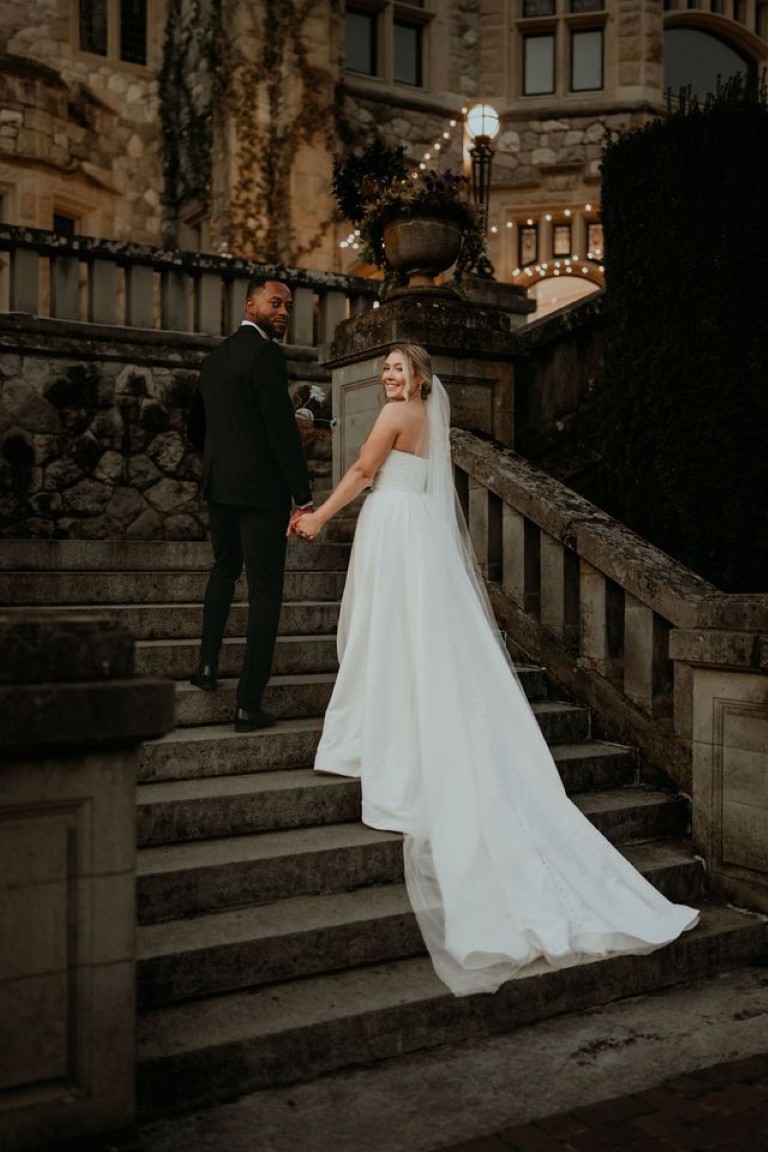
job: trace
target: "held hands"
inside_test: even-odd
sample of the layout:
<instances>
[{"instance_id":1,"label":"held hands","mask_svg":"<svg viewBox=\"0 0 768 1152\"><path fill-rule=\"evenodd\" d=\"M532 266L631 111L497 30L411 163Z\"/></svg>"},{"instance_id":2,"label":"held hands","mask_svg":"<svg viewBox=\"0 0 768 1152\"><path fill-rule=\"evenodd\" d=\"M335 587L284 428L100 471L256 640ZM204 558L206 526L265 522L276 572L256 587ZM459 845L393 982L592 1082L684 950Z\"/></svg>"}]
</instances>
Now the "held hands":
<instances>
[{"instance_id":1,"label":"held hands","mask_svg":"<svg viewBox=\"0 0 768 1152\"><path fill-rule=\"evenodd\" d=\"M292 525L294 533L304 539L313 540L318 536L323 526L321 519L316 512L305 512L300 514Z\"/></svg>"},{"instance_id":2,"label":"held hands","mask_svg":"<svg viewBox=\"0 0 768 1152\"><path fill-rule=\"evenodd\" d=\"M287 537L298 534L297 531L297 527L299 522L302 517L312 510L311 508L301 509L303 508L294 508L290 516L288 526L286 532Z\"/></svg>"}]
</instances>

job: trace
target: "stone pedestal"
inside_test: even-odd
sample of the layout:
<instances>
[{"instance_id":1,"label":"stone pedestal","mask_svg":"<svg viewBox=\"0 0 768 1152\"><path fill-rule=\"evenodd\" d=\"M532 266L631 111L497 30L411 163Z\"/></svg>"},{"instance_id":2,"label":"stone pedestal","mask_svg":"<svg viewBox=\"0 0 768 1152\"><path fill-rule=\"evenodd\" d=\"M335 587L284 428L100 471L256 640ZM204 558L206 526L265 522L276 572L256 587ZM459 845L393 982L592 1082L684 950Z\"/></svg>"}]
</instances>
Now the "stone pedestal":
<instances>
[{"instance_id":1,"label":"stone pedestal","mask_svg":"<svg viewBox=\"0 0 768 1152\"><path fill-rule=\"evenodd\" d=\"M0 1032L0 1146L8 1152L83 1142L94 1136L130 1127L134 1117L135 1034L135 785L136 745L171 729L174 719L174 687L170 681L133 679L133 640L122 627L86 614L33 611L0 612L0 904Z\"/></svg>"},{"instance_id":2,"label":"stone pedestal","mask_svg":"<svg viewBox=\"0 0 768 1152\"><path fill-rule=\"evenodd\" d=\"M510 327L520 327L526 324L531 313L536 312L536 301L528 297L524 287L496 280L491 276L467 275L463 283L463 292L468 301L475 306L499 310L508 314Z\"/></svg>"},{"instance_id":3,"label":"stone pedestal","mask_svg":"<svg viewBox=\"0 0 768 1152\"><path fill-rule=\"evenodd\" d=\"M670 654L675 662L675 676L684 669L692 752L693 836L698 849L706 859L713 890L730 900L768 912L768 645L765 640L768 612L764 597L722 597L721 602L704 602L699 612L705 627L677 630L670 635ZM751 614L751 620L734 619L737 610ZM720 628L706 627L712 622L728 625Z\"/></svg>"},{"instance_id":4,"label":"stone pedestal","mask_svg":"<svg viewBox=\"0 0 768 1152\"><path fill-rule=\"evenodd\" d=\"M322 360L332 369L333 411L338 420L334 438L333 475L334 485L356 457L382 404L379 382L381 361L391 345L399 341L423 344L431 352L434 371L439 375L451 399L452 425L489 435L507 446L514 445L514 371L512 356L519 345L507 312L496 308L481 308L446 293L444 298L434 294L402 295L338 326L333 342L322 349Z\"/></svg>"}]
</instances>

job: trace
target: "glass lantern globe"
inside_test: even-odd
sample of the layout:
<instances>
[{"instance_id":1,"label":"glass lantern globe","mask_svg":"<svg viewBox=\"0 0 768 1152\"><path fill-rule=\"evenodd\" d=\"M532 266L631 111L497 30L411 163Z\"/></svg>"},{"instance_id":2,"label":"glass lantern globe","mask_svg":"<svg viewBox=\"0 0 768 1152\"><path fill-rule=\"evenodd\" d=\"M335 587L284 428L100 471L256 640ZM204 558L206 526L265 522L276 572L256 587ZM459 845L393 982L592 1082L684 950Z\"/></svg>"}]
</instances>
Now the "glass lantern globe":
<instances>
[{"instance_id":1,"label":"glass lantern globe","mask_svg":"<svg viewBox=\"0 0 768 1152\"><path fill-rule=\"evenodd\" d=\"M490 104L476 104L467 112L466 121L468 134L473 141L479 137L490 139L494 138L498 132L500 124L500 118L498 112Z\"/></svg>"}]
</instances>

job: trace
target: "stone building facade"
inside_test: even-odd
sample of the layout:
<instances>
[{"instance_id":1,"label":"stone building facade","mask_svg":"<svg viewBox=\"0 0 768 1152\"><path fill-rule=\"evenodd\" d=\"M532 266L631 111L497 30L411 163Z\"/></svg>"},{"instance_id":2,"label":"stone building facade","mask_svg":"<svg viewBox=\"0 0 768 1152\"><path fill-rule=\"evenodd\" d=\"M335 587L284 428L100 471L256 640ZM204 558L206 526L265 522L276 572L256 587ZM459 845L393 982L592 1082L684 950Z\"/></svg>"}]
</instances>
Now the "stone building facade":
<instances>
[{"instance_id":1,"label":"stone building facade","mask_svg":"<svg viewBox=\"0 0 768 1152\"><path fill-rule=\"evenodd\" d=\"M668 94L688 85L701 96L737 69L756 76L768 60L768 0L439 0L318 0L313 5L287 0L46 0L0 0L0 211L5 222L240 256L331 271L364 273L348 223L337 220L329 188L333 156L378 132L389 144L403 144L414 163L469 169L470 145L463 116L478 101L493 104L501 119L494 150L489 218L490 253L498 279L526 285L544 312L601 285L600 166L604 138L664 111Z\"/></svg>"}]
</instances>

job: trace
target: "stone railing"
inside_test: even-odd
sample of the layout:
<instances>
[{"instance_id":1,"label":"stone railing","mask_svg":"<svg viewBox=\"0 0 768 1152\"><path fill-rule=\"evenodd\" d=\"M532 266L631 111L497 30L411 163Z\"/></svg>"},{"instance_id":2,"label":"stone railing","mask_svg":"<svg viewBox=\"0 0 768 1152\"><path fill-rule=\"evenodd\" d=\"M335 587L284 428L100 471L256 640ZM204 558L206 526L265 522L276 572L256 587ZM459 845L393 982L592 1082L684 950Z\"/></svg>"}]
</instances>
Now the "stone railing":
<instances>
[{"instance_id":1,"label":"stone railing","mask_svg":"<svg viewBox=\"0 0 768 1152\"><path fill-rule=\"evenodd\" d=\"M278 269L274 266L221 256L158 249L143 245L84 237L63 237L51 232L0 224L0 310L64 320L220 336L232 330L242 316L246 283L253 274L274 271L291 286L295 303L287 339L292 344L314 346L331 341L338 322L368 310L379 293L376 281L304 269Z\"/></svg>"},{"instance_id":2,"label":"stone railing","mask_svg":"<svg viewBox=\"0 0 768 1152\"><path fill-rule=\"evenodd\" d=\"M461 430L452 431L457 486L481 565L488 575L492 601L502 626L525 653L544 664L558 682L593 708L598 730L637 746L646 772L660 771L693 797L693 835L711 873L714 887L729 897L768 910L768 595L725 595L522 458Z\"/></svg>"}]
</instances>

